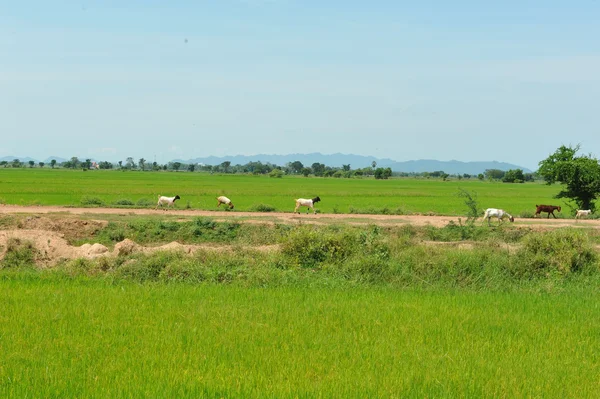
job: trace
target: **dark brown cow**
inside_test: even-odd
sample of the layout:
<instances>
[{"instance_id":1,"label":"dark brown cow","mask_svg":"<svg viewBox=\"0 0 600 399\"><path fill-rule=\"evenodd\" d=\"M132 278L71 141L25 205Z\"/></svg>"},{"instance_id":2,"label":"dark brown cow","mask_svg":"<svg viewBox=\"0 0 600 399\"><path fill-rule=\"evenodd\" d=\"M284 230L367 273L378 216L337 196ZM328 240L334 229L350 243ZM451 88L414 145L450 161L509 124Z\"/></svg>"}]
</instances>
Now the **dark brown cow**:
<instances>
[{"instance_id":1,"label":"dark brown cow","mask_svg":"<svg viewBox=\"0 0 600 399\"><path fill-rule=\"evenodd\" d=\"M556 217L554 213L555 210L559 212L561 211L561 207L560 206L548 205L536 205L536 212L535 216L541 216L540 213L545 211L548 215L547 216L548 219L551 213L555 219Z\"/></svg>"}]
</instances>

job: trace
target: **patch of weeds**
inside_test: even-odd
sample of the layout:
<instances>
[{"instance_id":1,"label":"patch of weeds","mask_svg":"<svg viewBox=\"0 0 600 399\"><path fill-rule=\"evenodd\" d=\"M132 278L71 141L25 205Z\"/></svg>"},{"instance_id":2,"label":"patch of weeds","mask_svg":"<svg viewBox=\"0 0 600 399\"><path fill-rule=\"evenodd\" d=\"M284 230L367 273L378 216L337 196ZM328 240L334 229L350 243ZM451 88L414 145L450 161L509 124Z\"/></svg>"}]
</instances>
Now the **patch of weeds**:
<instances>
[{"instance_id":1,"label":"patch of weeds","mask_svg":"<svg viewBox=\"0 0 600 399\"><path fill-rule=\"evenodd\" d=\"M134 202L128 199L121 199L114 201L113 204L119 206L133 206L135 205Z\"/></svg>"},{"instance_id":2,"label":"patch of weeds","mask_svg":"<svg viewBox=\"0 0 600 399\"><path fill-rule=\"evenodd\" d=\"M37 251L32 242L15 238L10 238L7 242L5 253L4 257L0 263L0 269L8 268L31 267L35 266L35 260L37 255Z\"/></svg>"},{"instance_id":3,"label":"patch of weeds","mask_svg":"<svg viewBox=\"0 0 600 399\"><path fill-rule=\"evenodd\" d=\"M576 272L580 272L586 270L595 272L599 271L598 257L591 245L588 237L584 232L573 229L560 229L553 231L529 235L524 238L522 248L518 251L515 262L511 262L511 271L517 276L522 278L543 277L564 277Z\"/></svg>"},{"instance_id":4,"label":"patch of weeds","mask_svg":"<svg viewBox=\"0 0 600 399\"><path fill-rule=\"evenodd\" d=\"M380 208L371 206L366 208L357 208L350 205L349 210L349 214L364 214L387 215L404 215L408 214L403 208L399 207L393 208L386 206Z\"/></svg>"},{"instance_id":5,"label":"patch of weeds","mask_svg":"<svg viewBox=\"0 0 600 399\"><path fill-rule=\"evenodd\" d=\"M136 206L141 207L149 207L155 205L153 202L145 198L141 198L136 202Z\"/></svg>"},{"instance_id":6,"label":"patch of weeds","mask_svg":"<svg viewBox=\"0 0 600 399\"><path fill-rule=\"evenodd\" d=\"M104 201L97 197L84 196L80 201L82 205L87 206L103 206L105 205Z\"/></svg>"},{"instance_id":7,"label":"patch of weeds","mask_svg":"<svg viewBox=\"0 0 600 399\"><path fill-rule=\"evenodd\" d=\"M276 208L270 205L260 203L262 204L256 204L252 205L249 209L249 211L254 212L275 212Z\"/></svg>"}]
</instances>

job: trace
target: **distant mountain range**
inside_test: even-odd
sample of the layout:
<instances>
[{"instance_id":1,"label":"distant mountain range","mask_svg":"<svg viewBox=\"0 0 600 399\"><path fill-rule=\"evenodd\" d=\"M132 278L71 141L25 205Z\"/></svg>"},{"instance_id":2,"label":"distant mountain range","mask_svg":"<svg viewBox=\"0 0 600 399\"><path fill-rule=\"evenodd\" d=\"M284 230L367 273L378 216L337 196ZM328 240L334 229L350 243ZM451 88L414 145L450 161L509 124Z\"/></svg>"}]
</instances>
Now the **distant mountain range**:
<instances>
[{"instance_id":1,"label":"distant mountain range","mask_svg":"<svg viewBox=\"0 0 600 399\"><path fill-rule=\"evenodd\" d=\"M306 166L310 167L313 163L321 163L333 167L338 167L349 164L354 169L372 166L373 161L377 162L377 167L389 167L395 172L418 173L440 171L450 174L468 174L475 175L483 172L487 169L497 169L501 170L520 169L527 174L533 171L521 166L498 161L482 162L465 162L453 160L449 161L427 160L415 160L399 162L392 159L341 153L331 154L312 153L308 154L290 154L286 155L266 154L261 154L249 156L242 155L218 157L212 156L184 160L175 158L172 162L180 162L184 164L195 164L218 165L228 160L233 165L255 162L269 163L281 166L291 162L299 161ZM0 160L10 162L16 158L25 163L32 160L38 164L38 160L27 157L4 156ZM53 158L59 163L69 160L61 157L49 157L42 162L49 163Z\"/></svg>"},{"instance_id":2,"label":"distant mountain range","mask_svg":"<svg viewBox=\"0 0 600 399\"><path fill-rule=\"evenodd\" d=\"M28 157L6 156L4 157L0 157L0 161L4 161L11 162L15 159L17 159L21 162L23 163L27 163L30 161L34 161L36 164L41 161L30 157ZM43 162L48 164L50 163L52 159L56 160L57 164L67 161L67 159L60 157L48 157L48 158L42 161Z\"/></svg>"},{"instance_id":3,"label":"distant mountain range","mask_svg":"<svg viewBox=\"0 0 600 399\"><path fill-rule=\"evenodd\" d=\"M211 165L218 165L228 160L233 165L259 161L263 163L269 163L282 166L290 162L299 161L309 167L314 163L321 163L328 166L339 167L345 164L350 164L352 169L362 168L372 166L373 161L377 162L377 167L389 167L395 172L418 173L426 172L443 171L450 174L477 174L482 173L487 169L496 169L503 170L520 169L527 173L533 172L524 167L508 163L495 161L485 162L464 162L453 160L449 161L427 160L416 160L400 162L387 158L382 159L374 157L342 153L331 154L311 153L306 154L271 155L263 154L248 156L242 155L219 157L212 156L183 160L174 160L185 164L196 163Z\"/></svg>"}]
</instances>

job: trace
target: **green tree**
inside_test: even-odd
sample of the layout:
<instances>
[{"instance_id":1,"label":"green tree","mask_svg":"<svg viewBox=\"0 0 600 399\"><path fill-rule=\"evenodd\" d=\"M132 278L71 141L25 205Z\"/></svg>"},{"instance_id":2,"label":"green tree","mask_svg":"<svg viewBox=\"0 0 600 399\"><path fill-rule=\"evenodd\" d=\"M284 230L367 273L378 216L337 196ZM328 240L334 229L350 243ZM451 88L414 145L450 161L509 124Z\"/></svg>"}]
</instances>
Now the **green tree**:
<instances>
[{"instance_id":1,"label":"green tree","mask_svg":"<svg viewBox=\"0 0 600 399\"><path fill-rule=\"evenodd\" d=\"M13 168L17 168L21 167L21 163L19 159L14 159L12 162L12 166Z\"/></svg>"},{"instance_id":2,"label":"green tree","mask_svg":"<svg viewBox=\"0 0 600 399\"><path fill-rule=\"evenodd\" d=\"M39 162L38 164L40 168L43 168L45 164L44 162Z\"/></svg>"},{"instance_id":3,"label":"green tree","mask_svg":"<svg viewBox=\"0 0 600 399\"><path fill-rule=\"evenodd\" d=\"M181 166L181 163L179 162L174 162L173 161L172 166L175 171L178 171Z\"/></svg>"},{"instance_id":4,"label":"green tree","mask_svg":"<svg viewBox=\"0 0 600 399\"><path fill-rule=\"evenodd\" d=\"M52 169L54 169L55 166L57 162L55 159L52 159L50 163Z\"/></svg>"},{"instance_id":5,"label":"green tree","mask_svg":"<svg viewBox=\"0 0 600 399\"><path fill-rule=\"evenodd\" d=\"M311 169L312 169L315 176L322 176L326 168L327 167L323 164L317 162L312 164Z\"/></svg>"},{"instance_id":6,"label":"green tree","mask_svg":"<svg viewBox=\"0 0 600 399\"><path fill-rule=\"evenodd\" d=\"M563 188L554 198L568 198L575 202L579 209L588 209L595 210L595 206L594 202L600 193L600 165L597 159L590 155L576 156L581 146L567 147L563 145L547 158L539 162L539 168L538 173L545 181L549 185L556 183L562 184Z\"/></svg>"},{"instance_id":7,"label":"green tree","mask_svg":"<svg viewBox=\"0 0 600 399\"><path fill-rule=\"evenodd\" d=\"M387 167L389 168L377 168L374 173L375 177L375 179L387 179L392 175L392 171L391 168Z\"/></svg>"},{"instance_id":8,"label":"green tree","mask_svg":"<svg viewBox=\"0 0 600 399\"><path fill-rule=\"evenodd\" d=\"M351 167L350 168L350 164L343 164L342 167L343 171L350 171Z\"/></svg>"},{"instance_id":9,"label":"green tree","mask_svg":"<svg viewBox=\"0 0 600 399\"><path fill-rule=\"evenodd\" d=\"M290 162L289 167L292 171L292 173L297 174L301 172L304 167L304 165L299 161L295 161L291 163Z\"/></svg>"},{"instance_id":10,"label":"green tree","mask_svg":"<svg viewBox=\"0 0 600 399\"><path fill-rule=\"evenodd\" d=\"M129 169L135 169L136 167L136 165L132 157L127 157L126 160L126 168Z\"/></svg>"},{"instance_id":11,"label":"green tree","mask_svg":"<svg viewBox=\"0 0 600 399\"><path fill-rule=\"evenodd\" d=\"M141 170L143 171L144 169L146 160L144 158L140 158L138 162Z\"/></svg>"},{"instance_id":12,"label":"green tree","mask_svg":"<svg viewBox=\"0 0 600 399\"><path fill-rule=\"evenodd\" d=\"M3 160L4 161L0 161L0 166L3 166L5 168L7 167L8 163L7 161Z\"/></svg>"},{"instance_id":13,"label":"green tree","mask_svg":"<svg viewBox=\"0 0 600 399\"><path fill-rule=\"evenodd\" d=\"M522 170L520 169L511 170L513 169L507 171L502 179L503 182L510 183L522 183L525 181L525 177Z\"/></svg>"},{"instance_id":14,"label":"green tree","mask_svg":"<svg viewBox=\"0 0 600 399\"><path fill-rule=\"evenodd\" d=\"M486 169L484 173L486 178L487 178L491 180L497 179L501 179L504 177L505 173L504 171L497 169Z\"/></svg>"},{"instance_id":15,"label":"green tree","mask_svg":"<svg viewBox=\"0 0 600 399\"><path fill-rule=\"evenodd\" d=\"M78 158L79 157L72 157L69 163L70 167L74 169L78 168L80 162Z\"/></svg>"},{"instance_id":16,"label":"green tree","mask_svg":"<svg viewBox=\"0 0 600 399\"><path fill-rule=\"evenodd\" d=\"M229 161L225 161L220 164L220 165L223 169L225 173L228 173L229 168L231 164L231 162Z\"/></svg>"},{"instance_id":17,"label":"green tree","mask_svg":"<svg viewBox=\"0 0 600 399\"><path fill-rule=\"evenodd\" d=\"M303 168L301 172L304 177L308 177L311 173L311 170L312 169L304 167L306 168Z\"/></svg>"},{"instance_id":18,"label":"green tree","mask_svg":"<svg viewBox=\"0 0 600 399\"><path fill-rule=\"evenodd\" d=\"M32 168L35 164L36 163L32 160L30 160L29 162L28 160L29 167Z\"/></svg>"},{"instance_id":19,"label":"green tree","mask_svg":"<svg viewBox=\"0 0 600 399\"><path fill-rule=\"evenodd\" d=\"M193 163L192 163L188 165L187 170L190 172L194 172L195 168L195 164Z\"/></svg>"}]
</instances>

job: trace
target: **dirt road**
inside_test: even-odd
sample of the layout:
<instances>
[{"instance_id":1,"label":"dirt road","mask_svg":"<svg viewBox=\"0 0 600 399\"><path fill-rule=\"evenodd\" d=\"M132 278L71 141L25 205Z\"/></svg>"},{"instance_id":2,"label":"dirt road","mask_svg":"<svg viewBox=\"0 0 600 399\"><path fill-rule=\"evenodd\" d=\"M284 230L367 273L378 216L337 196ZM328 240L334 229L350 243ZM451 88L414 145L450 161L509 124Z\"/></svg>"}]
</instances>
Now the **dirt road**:
<instances>
[{"instance_id":1,"label":"dirt road","mask_svg":"<svg viewBox=\"0 0 600 399\"><path fill-rule=\"evenodd\" d=\"M289 224L302 223L328 224L333 223L366 224L375 224L384 226L403 225L408 224L418 226L430 225L436 227L444 227L451 221L459 224L459 218L464 223L466 217L450 216L406 215L328 214L299 214L276 212L261 213L257 212L219 211L185 210L174 209L170 210L107 208L84 208L49 206L32 206L0 205L0 214L25 214L34 215L51 214L82 215L93 216L97 219L102 219L102 215L124 216L135 215L175 215L183 217L210 217L216 220L232 220L251 223L285 223ZM600 220L550 219L543 218L529 219L517 219L514 225L536 228L547 228L571 226L577 227L600 228ZM497 222L492 220L492 224Z\"/></svg>"}]
</instances>

